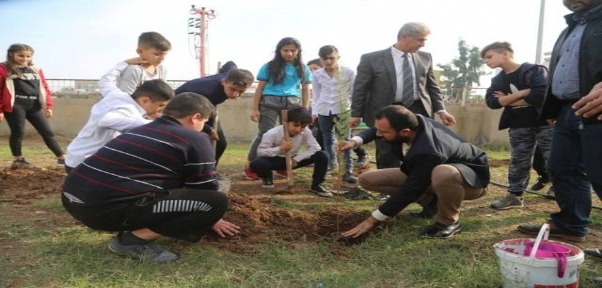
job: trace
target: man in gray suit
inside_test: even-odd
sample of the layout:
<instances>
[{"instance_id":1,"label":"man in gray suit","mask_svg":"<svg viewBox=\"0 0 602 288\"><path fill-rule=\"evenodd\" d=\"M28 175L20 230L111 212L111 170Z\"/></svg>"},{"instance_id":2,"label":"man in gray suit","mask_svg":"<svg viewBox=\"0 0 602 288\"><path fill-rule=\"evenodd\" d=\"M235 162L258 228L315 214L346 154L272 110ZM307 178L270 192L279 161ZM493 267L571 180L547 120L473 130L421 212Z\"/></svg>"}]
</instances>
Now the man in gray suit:
<instances>
[{"instance_id":1,"label":"man in gray suit","mask_svg":"<svg viewBox=\"0 0 602 288\"><path fill-rule=\"evenodd\" d=\"M430 53L418 51L425 43L430 32L429 28L423 23L411 22L404 25L398 32L397 41L392 47L363 55L358 66L352 98L352 114L348 124L352 127L357 126L363 118L368 126L374 126L375 112L388 105L395 104L404 106L414 113L433 118L434 114L438 114L443 124L449 126L456 123L454 117L446 112L439 87L434 76L432 58ZM375 140L377 163L377 169L399 167L401 159L393 152L390 144L381 139Z\"/></svg>"}]
</instances>

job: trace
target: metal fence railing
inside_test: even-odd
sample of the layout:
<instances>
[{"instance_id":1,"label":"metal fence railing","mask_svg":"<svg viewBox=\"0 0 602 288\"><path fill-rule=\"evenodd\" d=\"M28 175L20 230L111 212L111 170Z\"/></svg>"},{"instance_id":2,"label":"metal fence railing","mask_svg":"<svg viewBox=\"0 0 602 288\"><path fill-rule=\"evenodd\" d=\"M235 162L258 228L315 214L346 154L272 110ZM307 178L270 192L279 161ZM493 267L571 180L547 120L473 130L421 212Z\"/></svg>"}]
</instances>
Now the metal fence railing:
<instances>
[{"instance_id":1,"label":"metal fence railing","mask_svg":"<svg viewBox=\"0 0 602 288\"><path fill-rule=\"evenodd\" d=\"M98 86L98 79L47 79L48 84L53 96L57 98L80 99L87 99L100 97ZM166 82L173 88L175 89L187 81L183 80L168 80Z\"/></svg>"},{"instance_id":2,"label":"metal fence railing","mask_svg":"<svg viewBox=\"0 0 602 288\"><path fill-rule=\"evenodd\" d=\"M484 104L485 100L485 96L487 88L481 87L442 87L441 89L446 103L453 103L458 105L477 104Z\"/></svg>"},{"instance_id":3,"label":"metal fence railing","mask_svg":"<svg viewBox=\"0 0 602 288\"><path fill-rule=\"evenodd\" d=\"M53 96L54 98L77 99L91 99L100 98L98 86L99 79L46 79ZM165 80L174 89L176 89L188 80ZM242 97L252 97L256 86L255 82Z\"/></svg>"},{"instance_id":4,"label":"metal fence railing","mask_svg":"<svg viewBox=\"0 0 602 288\"><path fill-rule=\"evenodd\" d=\"M58 98L75 99L89 99L100 98L98 87L98 79L47 79L51 91L54 97ZM487 88L479 87L471 87L464 89L464 87L441 87L445 102L454 105L480 104L484 103L485 93ZM187 80L167 80L166 82L175 90ZM242 97L252 97L257 83L254 83L252 87Z\"/></svg>"}]
</instances>

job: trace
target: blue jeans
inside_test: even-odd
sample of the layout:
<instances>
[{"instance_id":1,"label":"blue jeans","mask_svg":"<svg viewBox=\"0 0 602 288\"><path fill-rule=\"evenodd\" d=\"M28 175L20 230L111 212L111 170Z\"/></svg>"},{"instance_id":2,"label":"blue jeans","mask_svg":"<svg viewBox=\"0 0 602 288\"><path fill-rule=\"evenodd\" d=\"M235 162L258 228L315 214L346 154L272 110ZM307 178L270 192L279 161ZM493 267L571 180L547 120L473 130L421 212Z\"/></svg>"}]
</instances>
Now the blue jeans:
<instances>
[{"instance_id":1,"label":"blue jeans","mask_svg":"<svg viewBox=\"0 0 602 288\"><path fill-rule=\"evenodd\" d=\"M552 221L559 228L571 233L582 236L587 233L587 228L590 223L591 202L591 186L602 200L602 124L582 124L581 117L575 115L570 103L565 103L562 108L555 125L549 162L549 172L555 186L555 198L561 212L551 214Z\"/></svg>"},{"instance_id":2,"label":"blue jeans","mask_svg":"<svg viewBox=\"0 0 602 288\"><path fill-rule=\"evenodd\" d=\"M335 132L335 121L338 121L338 114L332 114L328 116L318 115L318 124L322 132L325 150L328 154L332 163L338 163L335 150L334 134ZM353 161L351 153L351 150L344 151L345 167L345 172L352 172L353 168ZM350 130L348 135L345 136L347 141L351 136Z\"/></svg>"}]
</instances>

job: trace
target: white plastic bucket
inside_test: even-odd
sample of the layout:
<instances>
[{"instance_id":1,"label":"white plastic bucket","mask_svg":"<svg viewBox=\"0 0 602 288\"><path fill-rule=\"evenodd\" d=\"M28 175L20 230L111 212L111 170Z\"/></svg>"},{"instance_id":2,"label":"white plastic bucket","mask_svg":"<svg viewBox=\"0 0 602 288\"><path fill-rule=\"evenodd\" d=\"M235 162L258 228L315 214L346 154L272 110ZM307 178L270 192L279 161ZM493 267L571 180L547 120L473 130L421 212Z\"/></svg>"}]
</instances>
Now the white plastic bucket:
<instances>
[{"instance_id":1,"label":"white plastic bucket","mask_svg":"<svg viewBox=\"0 0 602 288\"><path fill-rule=\"evenodd\" d=\"M578 265L584 262L584 252L579 248L572 245L557 241L551 241L547 240L549 226L545 223L536 239L524 238L505 240L494 245L496 255L499 257L502 277L504 284L503 288L515 288L524 287L533 288L559 287L576 288L579 286L579 278ZM563 277L558 277L558 262L556 258L539 258L535 257L538 248L543 239L547 242L566 247L570 250L570 255L566 257L567 263L566 270ZM535 242L530 255L524 256L527 244Z\"/></svg>"}]
</instances>

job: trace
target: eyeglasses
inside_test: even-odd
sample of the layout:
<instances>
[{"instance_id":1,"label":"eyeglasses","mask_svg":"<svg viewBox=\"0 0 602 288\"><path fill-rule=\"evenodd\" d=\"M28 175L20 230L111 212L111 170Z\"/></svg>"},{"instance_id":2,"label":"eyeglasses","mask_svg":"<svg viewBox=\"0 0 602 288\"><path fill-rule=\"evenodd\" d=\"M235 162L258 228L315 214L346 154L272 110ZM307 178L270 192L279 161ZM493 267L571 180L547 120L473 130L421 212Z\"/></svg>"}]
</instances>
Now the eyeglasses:
<instances>
[{"instance_id":1,"label":"eyeglasses","mask_svg":"<svg viewBox=\"0 0 602 288\"><path fill-rule=\"evenodd\" d=\"M322 60L334 60L338 59L334 56L328 56L324 57L321 57Z\"/></svg>"}]
</instances>

